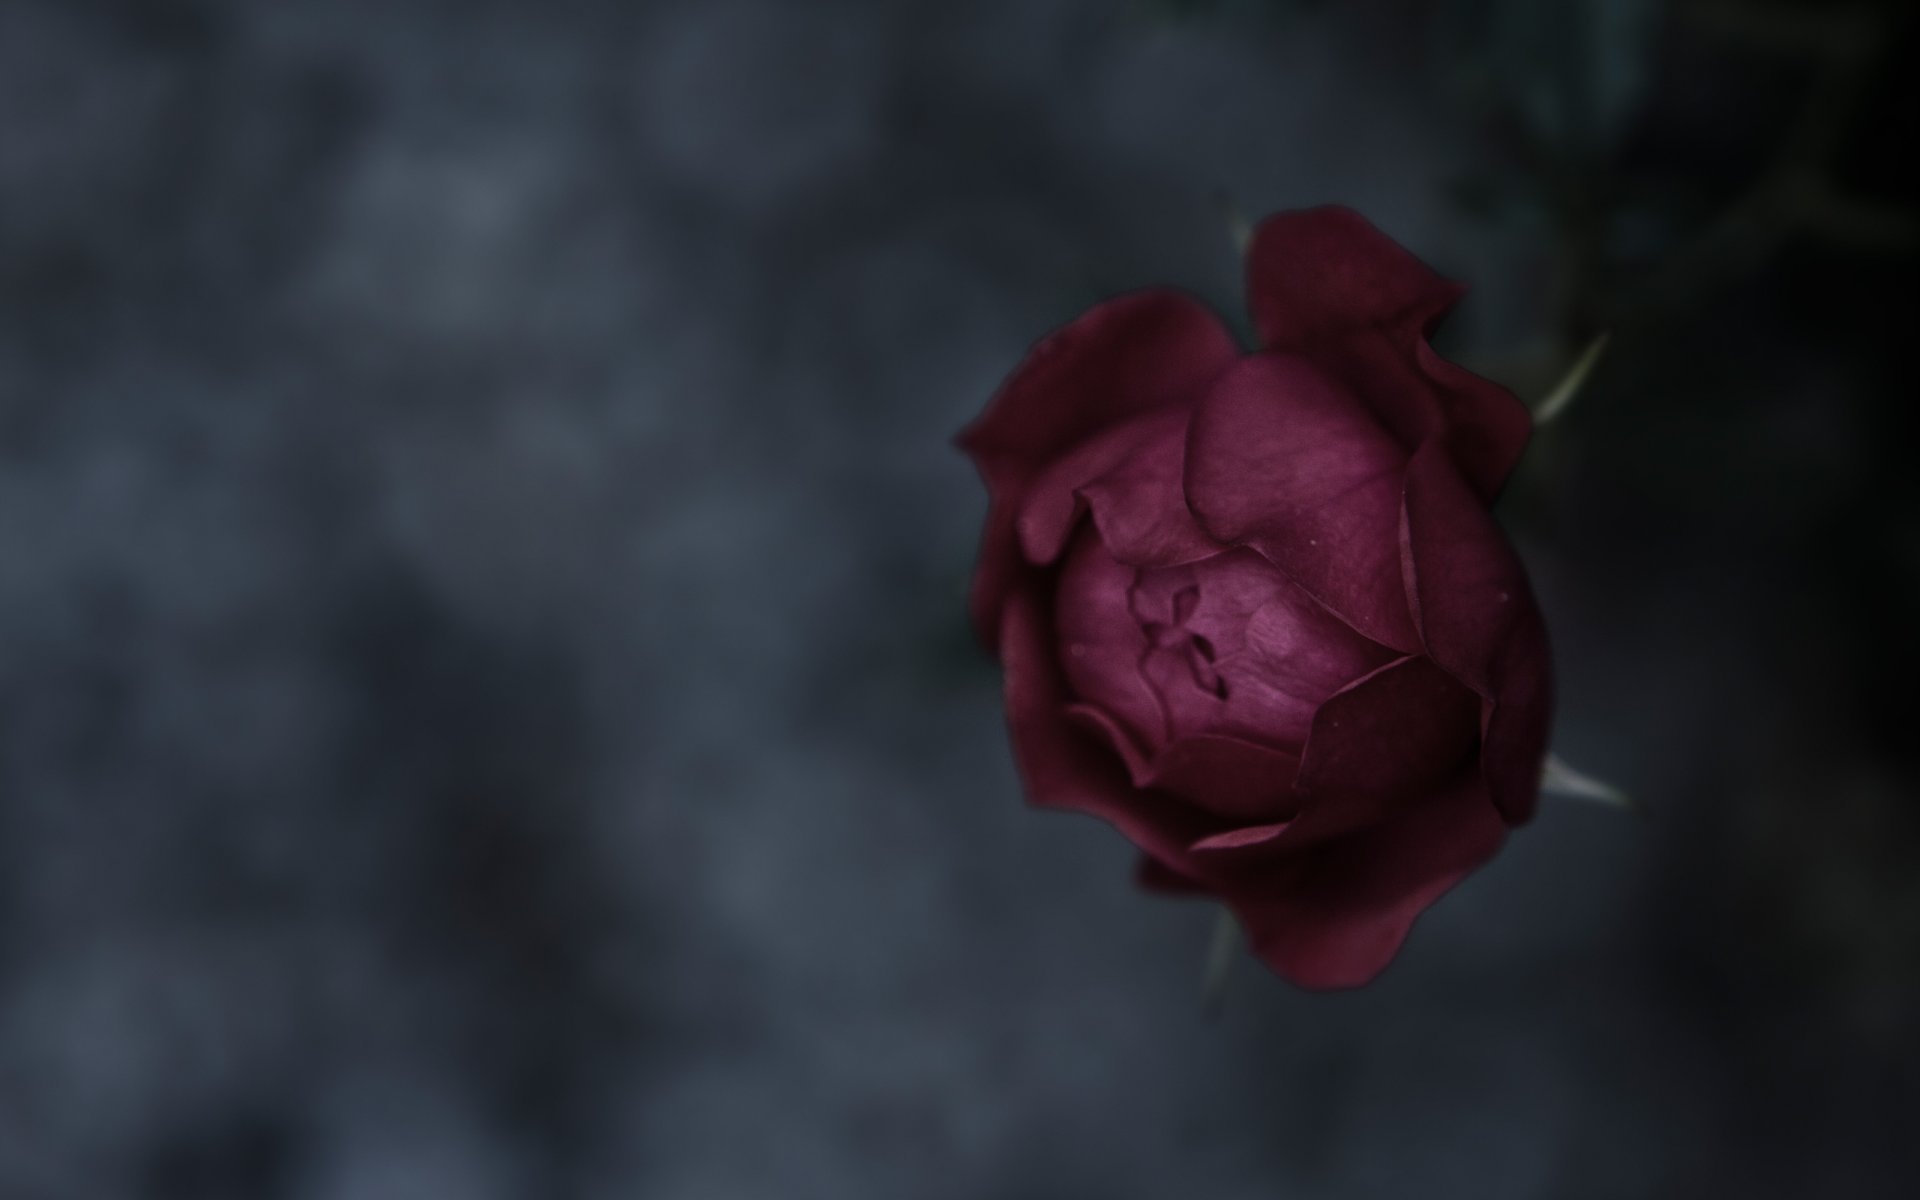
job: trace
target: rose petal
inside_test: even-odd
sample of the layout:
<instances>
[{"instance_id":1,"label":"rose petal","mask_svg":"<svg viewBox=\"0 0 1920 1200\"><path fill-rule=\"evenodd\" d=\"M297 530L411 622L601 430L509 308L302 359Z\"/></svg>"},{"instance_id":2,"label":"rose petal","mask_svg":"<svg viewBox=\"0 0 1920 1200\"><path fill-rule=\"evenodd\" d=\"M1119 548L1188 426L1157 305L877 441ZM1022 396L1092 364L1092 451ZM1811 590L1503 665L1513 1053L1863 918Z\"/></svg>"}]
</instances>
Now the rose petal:
<instances>
[{"instance_id":1,"label":"rose petal","mask_svg":"<svg viewBox=\"0 0 1920 1200\"><path fill-rule=\"evenodd\" d=\"M1278 972L1304 988L1355 987L1373 978L1394 956L1419 912L1499 849L1506 827L1471 759L1477 735L1478 703L1472 694L1424 659L1405 657L1338 692L1320 709L1301 765L1301 810L1293 820L1196 838L1186 857L1159 855L1230 905L1246 927L1254 952Z\"/></svg>"},{"instance_id":2,"label":"rose petal","mask_svg":"<svg viewBox=\"0 0 1920 1200\"><path fill-rule=\"evenodd\" d=\"M1144 636L1125 641L1140 652L1134 667L1151 687L1165 716L1165 738L1213 732L1296 753L1304 742L1314 711L1332 692L1398 655L1366 638L1334 616L1255 550L1241 547L1178 567L1138 570L1130 586L1129 613ZM1077 577L1073 588L1060 593L1062 604L1085 603ZM1120 619L1111 598L1090 597L1110 619ZM1106 576L1106 586L1119 587L1119 575Z\"/></svg>"},{"instance_id":3,"label":"rose petal","mask_svg":"<svg viewBox=\"0 0 1920 1200\"><path fill-rule=\"evenodd\" d=\"M1016 763L1031 804L1078 811L1107 820L1139 848L1164 859L1174 857L1195 840L1215 830L1202 814L1133 788L1119 758L1097 739L1068 722L1065 683L1054 660L1042 607L1033 593L1021 589L1008 599L1001 627L1000 655L1003 665L1007 720Z\"/></svg>"},{"instance_id":4,"label":"rose petal","mask_svg":"<svg viewBox=\"0 0 1920 1200\"><path fill-rule=\"evenodd\" d=\"M1095 433L1146 413L1192 403L1240 354L1232 336L1212 310L1192 295L1169 289L1156 289L1127 294L1099 305L1037 344L1012 374L978 420L959 436L963 447L981 461L1045 464Z\"/></svg>"},{"instance_id":5,"label":"rose petal","mask_svg":"<svg viewBox=\"0 0 1920 1200\"><path fill-rule=\"evenodd\" d=\"M1188 508L1184 484L1187 416L1180 416L1177 437L1155 436L1138 442L1131 453L1078 489L1104 542L1117 560L1141 568L1168 568L1200 561L1227 549L1207 536Z\"/></svg>"},{"instance_id":6,"label":"rose petal","mask_svg":"<svg viewBox=\"0 0 1920 1200\"><path fill-rule=\"evenodd\" d=\"M1122 724L1096 705L1080 702L1067 706L1067 718L1100 738L1124 764L1135 787L1164 792L1193 807L1226 820L1267 821L1292 814L1292 785L1300 763L1296 754L1228 736L1198 735L1179 739L1149 757Z\"/></svg>"},{"instance_id":7,"label":"rose petal","mask_svg":"<svg viewBox=\"0 0 1920 1200\"><path fill-rule=\"evenodd\" d=\"M1394 958L1416 918L1439 897L1498 851L1506 829L1477 772L1463 770L1451 781L1400 811L1390 822L1308 848L1279 866L1214 889L1241 919L1255 955L1298 986L1316 989L1352 988L1368 983Z\"/></svg>"},{"instance_id":8,"label":"rose petal","mask_svg":"<svg viewBox=\"0 0 1920 1200\"><path fill-rule=\"evenodd\" d=\"M1469 762L1478 747L1480 711L1478 698L1426 659L1411 657L1391 662L1336 693L1316 712L1303 755L1296 788L1302 813L1288 839L1293 844L1336 837L1369 828L1420 802L1431 788L1455 774Z\"/></svg>"},{"instance_id":9,"label":"rose petal","mask_svg":"<svg viewBox=\"0 0 1920 1200\"><path fill-rule=\"evenodd\" d=\"M1291 815L1293 782L1299 766L1298 755L1236 737L1206 734L1184 737L1168 745L1153 760L1148 778L1150 786L1162 789L1225 819L1266 821Z\"/></svg>"},{"instance_id":10,"label":"rose petal","mask_svg":"<svg viewBox=\"0 0 1920 1200\"><path fill-rule=\"evenodd\" d=\"M1416 453L1407 475L1404 531L1410 583L1429 656L1488 701L1484 763L1493 799L1510 822L1519 823L1531 815L1537 800L1539 771L1546 753L1552 709L1550 652L1545 629L1521 562L1501 530L1440 449L1429 446Z\"/></svg>"},{"instance_id":11,"label":"rose petal","mask_svg":"<svg viewBox=\"0 0 1920 1200\"><path fill-rule=\"evenodd\" d=\"M1528 441L1532 425L1530 412L1510 391L1439 356L1427 339L1464 292L1349 209L1324 208L1276 215L1259 226L1247 257L1250 307L1264 348L1307 352L1366 405L1408 453L1439 433L1468 481L1485 500L1497 494Z\"/></svg>"},{"instance_id":12,"label":"rose petal","mask_svg":"<svg viewBox=\"0 0 1920 1200\"><path fill-rule=\"evenodd\" d=\"M1151 748L1164 744L1169 734L1164 704L1142 672L1142 661L1148 657L1149 641L1129 607L1136 571L1114 560L1090 529L1076 539L1059 570L1052 616L1056 638L1053 648L1072 697L1093 703L1116 719L1136 744Z\"/></svg>"},{"instance_id":13,"label":"rose petal","mask_svg":"<svg viewBox=\"0 0 1920 1200\"><path fill-rule=\"evenodd\" d=\"M1304 358L1267 354L1245 359L1224 374L1197 409L1190 428L1186 469L1186 495L1202 529L1216 541L1251 545L1329 610L1375 641L1406 653L1419 648L1401 576L1399 525L1405 456L1362 408Z\"/></svg>"},{"instance_id":14,"label":"rose petal","mask_svg":"<svg viewBox=\"0 0 1920 1200\"><path fill-rule=\"evenodd\" d=\"M981 417L958 436L958 445L973 457L987 485L991 501L982 553L970 600L972 619L986 644L996 645L1001 606L1020 578L1022 567L1006 558L1018 550L1011 528L1033 475L1074 446L1101 431L1153 410L1189 406L1239 354L1232 335L1205 305L1184 293L1165 289L1129 294L1098 306L1036 345L1003 385Z\"/></svg>"},{"instance_id":15,"label":"rose petal","mask_svg":"<svg viewBox=\"0 0 1920 1200\"><path fill-rule=\"evenodd\" d=\"M1035 565L1048 565L1063 552L1074 531L1085 506L1078 489L1109 470L1134 451L1141 440L1151 434L1142 422L1163 426L1165 419L1139 418L1095 434L1037 473L1027 487L1015 522L1021 550L1027 561ZM1169 413L1179 431L1185 428L1185 413Z\"/></svg>"},{"instance_id":16,"label":"rose petal","mask_svg":"<svg viewBox=\"0 0 1920 1200\"><path fill-rule=\"evenodd\" d=\"M1138 418L1094 436L1039 472L1028 489L1017 522L1022 550L1028 561L1040 566L1056 559L1069 541L1083 508L1091 507L1103 540L1117 559L1132 566L1170 566L1217 554L1222 548L1203 535L1187 510L1182 481L1188 413L1180 410Z\"/></svg>"},{"instance_id":17,"label":"rose petal","mask_svg":"<svg viewBox=\"0 0 1920 1200\"><path fill-rule=\"evenodd\" d=\"M1271 691L1265 700L1275 716L1268 736L1280 736L1297 745L1305 744L1316 711L1336 692L1398 657L1395 652L1357 634L1291 584L1274 595L1255 612L1245 627L1243 659L1226 659L1223 666L1236 684L1236 703L1251 703L1264 686Z\"/></svg>"},{"instance_id":18,"label":"rose petal","mask_svg":"<svg viewBox=\"0 0 1920 1200\"><path fill-rule=\"evenodd\" d=\"M1202 833L1181 854L1165 847L1153 850L1142 879L1162 889L1218 896L1237 914L1257 955L1277 972L1303 988L1349 988L1367 983L1392 960L1420 912L1499 849L1507 829L1480 773L1461 753L1472 754L1478 708L1473 695L1425 660L1406 657L1380 669L1323 704L1302 768L1303 808L1293 820Z\"/></svg>"},{"instance_id":19,"label":"rose petal","mask_svg":"<svg viewBox=\"0 0 1920 1200\"><path fill-rule=\"evenodd\" d=\"M1149 788L1152 774L1152 760L1132 732L1123 723L1097 704L1084 701L1073 701L1063 708L1067 720L1084 731L1096 737L1115 754L1125 768L1134 787Z\"/></svg>"},{"instance_id":20,"label":"rose petal","mask_svg":"<svg viewBox=\"0 0 1920 1200\"><path fill-rule=\"evenodd\" d=\"M1526 405L1506 387L1478 375L1436 353L1428 342L1426 330L1414 345L1417 363L1437 390L1445 417L1449 452L1467 480L1486 503L1497 496L1531 439L1534 419Z\"/></svg>"},{"instance_id":21,"label":"rose petal","mask_svg":"<svg viewBox=\"0 0 1920 1200\"><path fill-rule=\"evenodd\" d=\"M1493 672L1495 699L1486 714L1482 753L1482 764L1490 795L1510 825L1518 825L1530 819L1537 808L1542 772L1550 743L1553 706L1550 651L1543 619L1530 603L1511 631Z\"/></svg>"},{"instance_id":22,"label":"rose petal","mask_svg":"<svg viewBox=\"0 0 1920 1200\"><path fill-rule=\"evenodd\" d=\"M1191 850L1198 852L1237 849L1252 845L1269 843L1281 837L1290 827L1291 822L1277 822L1241 828L1203 838L1193 844Z\"/></svg>"},{"instance_id":23,"label":"rose petal","mask_svg":"<svg viewBox=\"0 0 1920 1200\"><path fill-rule=\"evenodd\" d=\"M1489 512L1463 481L1445 451L1431 443L1416 454L1407 472L1403 529L1409 588L1427 652L1434 660L1483 696L1492 697L1495 659L1516 619L1533 604L1523 566Z\"/></svg>"},{"instance_id":24,"label":"rose petal","mask_svg":"<svg viewBox=\"0 0 1920 1200\"><path fill-rule=\"evenodd\" d=\"M1317 710L1295 780L1297 813L1266 837L1219 841L1209 848L1259 850L1240 866L1258 872L1317 844L1355 835L1396 819L1470 764L1478 747L1481 709L1478 698L1430 661L1407 656L1383 666L1337 692Z\"/></svg>"},{"instance_id":25,"label":"rose petal","mask_svg":"<svg viewBox=\"0 0 1920 1200\"><path fill-rule=\"evenodd\" d=\"M1464 289L1440 276L1358 214L1340 206L1276 213L1257 226L1246 256L1247 289L1254 322L1263 345L1283 348L1309 346L1363 327L1403 324L1416 327L1454 304Z\"/></svg>"}]
</instances>

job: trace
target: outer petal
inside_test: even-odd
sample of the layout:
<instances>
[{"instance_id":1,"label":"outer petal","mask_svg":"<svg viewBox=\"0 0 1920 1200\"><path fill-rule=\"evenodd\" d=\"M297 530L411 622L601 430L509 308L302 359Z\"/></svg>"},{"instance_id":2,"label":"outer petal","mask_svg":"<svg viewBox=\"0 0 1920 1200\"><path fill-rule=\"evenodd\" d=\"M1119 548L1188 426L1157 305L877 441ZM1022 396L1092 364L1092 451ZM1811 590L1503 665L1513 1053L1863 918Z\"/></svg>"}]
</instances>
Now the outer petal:
<instances>
[{"instance_id":1,"label":"outer petal","mask_svg":"<svg viewBox=\"0 0 1920 1200\"><path fill-rule=\"evenodd\" d=\"M1177 855L1183 847L1217 827L1203 815L1167 798L1133 788L1119 757L1097 737L1077 727L1067 719L1068 694L1051 649L1051 639L1042 605L1032 592L1020 588L1008 600L1002 622L1000 652L1003 668L1007 718L1016 764L1033 805L1079 811L1107 820L1140 849L1161 858Z\"/></svg>"},{"instance_id":2,"label":"outer petal","mask_svg":"<svg viewBox=\"0 0 1920 1200\"><path fill-rule=\"evenodd\" d=\"M1493 799L1512 824L1526 820L1534 808L1551 719L1551 664L1545 629L1521 563L1502 532L1439 447L1429 446L1417 453L1407 475L1404 530L1410 586L1428 652L1437 663L1479 693L1485 702L1485 765Z\"/></svg>"},{"instance_id":3,"label":"outer petal","mask_svg":"<svg viewBox=\"0 0 1920 1200\"><path fill-rule=\"evenodd\" d=\"M990 492L990 511L970 604L975 626L988 645L997 644L1000 609L1024 568L1018 561L1013 526L1024 492L1038 471L1082 441L1107 428L1152 411L1190 405L1239 354L1231 334L1205 305L1183 292L1156 290L1126 295L1098 306L1036 345L990 403L985 413L958 437L958 444L975 459Z\"/></svg>"},{"instance_id":4,"label":"outer petal","mask_svg":"<svg viewBox=\"0 0 1920 1200\"><path fill-rule=\"evenodd\" d=\"M1115 558L1131 566L1174 566L1207 557L1225 549L1205 536L1188 511L1182 485L1188 415L1182 408L1140 417L1095 435L1039 472L1029 487L1016 521L1023 555L1036 566L1050 563L1063 552L1084 510L1091 507L1103 539Z\"/></svg>"},{"instance_id":5,"label":"outer petal","mask_svg":"<svg viewBox=\"0 0 1920 1200\"><path fill-rule=\"evenodd\" d=\"M1143 752L1121 724L1095 705L1077 702L1066 709L1070 720L1098 736L1125 764L1133 784L1140 789L1162 791L1227 822L1270 822L1285 819L1293 813L1293 787L1300 763L1297 754L1232 736L1203 734L1174 740L1151 756Z\"/></svg>"},{"instance_id":6,"label":"outer petal","mask_svg":"<svg viewBox=\"0 0 1920 1200\"><path fill-rule=\"evenodd\" d=\"M1275 214L1260 223L1247 250L1246 269L1249 304L1263 345L1300 348L1370 326L1418 327L1452 306L1464 289L1441 277L1358 214L1344 207L1330 206Z\"/></svg>"},{"instance_id":7,"label":"outer petal","mask_svg":"<svg viewBox=\"0 0 1920 1200\"><path fill-rule=\"evenodd\" d=\"M1319 707L1303 754L1295 788L1300 807L1300 816L1261 839L1236 841L1234 849L1261 849L1253 858L1263 863L1312 845L1356 834L1393 820L1470 763L1479 739L1480 703L1474 695L1425 659L1405 656L1349 684Z\"/></svg>"},{"instance_id":8,"label":"outer petal","mask_svg":"<svg viewBox=\"0 0 1920 1200\"><path fill-rule=\"evenodd\" d=\"M1506 829L1477 772L1464 770L1383 825L1317 845L1288 859L1284 866L1216 888L1245 925L1253 951L1279 973L1302 987L1326 989L1355 987L1369 982L1393 959L1418 915L1461 879L1493 856L1502 843Z\"/></svg>"},{"instance_id":9,"label":"outer petal","mask_svg":"<svg viewBox=\"0 0 1920 1200\"><path fill-rule=\"evenodd\" d=\"M1152 764L1151 783L1221 817L1236 821L1276 821L1293 815L1292 787L1300 764L1297 756L1286 751L1231 736L1203 734L1177 740L1163 749Z\"/></svg>"},{"instance_id":10,"label":"outer petal","mask_svg":"<svg viewBox=\"0 0 1920 1200\"><path fill-rule=\"evenodd\" d=\"M1465 290L1439 276L1357 214L1338 207L1277 214L1260 225L1247 255L1249 301L1263 346L1309 353L1367 404L1407 451L1441 434L1466 477L1484 499L1496 494L1523 450L1531 431L1531 415L1511 392L1438 356L1427 338Z\"/></svg>"},{"instance_id":11,"label":"outer petal","mask_svg":"<svg viewBox=\"0 0 1920 1200\"><path fill-rule=\"evenodd\" d=\"M1416 363L1437 391L1445 419L1448 448L1466 480L1489 503L1498 494L1528 444L1533 430L1532 413L1508 388L1476 374L1436 353L1427 339L1433 328L1429 325L1414 344Z\"/></svg>"},{"instance_id":12,"label":"outer petal","mask_svg":"<svg viewBox=\"0 0 1920 1200\"><path fill-rule=\"evenodd\" d=\"M1215 540L1250 544L1322 604L1372 640L1406 653L1419 647L1401 576L1399 532L1404 454L1361 407L1303 357L1269 354L1245 359L1222 376L1195 413L1189 435L1186 474L1187 499L1202 529Z\"/></svg>"},{"instance_id":13,"label":"outer petal","mask_svg":"<svg viewBox=\"0 0 1920 1200\"><path fill-rule=\"evenodd\" d=\"M1273 727L1301 747L1307 742L1314 717L1324 703L1350 684L1396 658L1394 652L1356 634L1293 587L1264 603L1245 627L1244 654L1251 670L1223 656L1219 666L1241 683L1241 691L1252 691L1263 686L1275 693L1284 693L1292 721L1274 720ZM1268 704L1281 698L1274 694Z\"/></svg>"},{"instance_id":14,"label":"outer petal","mask_svg":"<svg viewBox=\"0 0 1920 1200\"><path fill-rule=\"evenodd\" d=\"M1364 830L1420 803L1429 790L1456 774L1473 759L1479 738L1480 706L1476 697L1424 658L1403 658L1380 668L1336 693L1316 713L1303 756L1297 787L1303 810L1293 840L1322 840Z\"/></svg>"},{"instance_id":15,"label":"outer petal","mask_svg":"<svg viewBox=\"0 0 1920 1200\"><path fill-rule=\"evenodd\" d=\"M1134 453L1079 489L1102 539L1117 560L1143 568L1168 568L1197 562L1228 549L1207 536L1188 508L1184 486L1188 418L1183 414L1172 437L1156 437L1142 442Z\"/></svg>"},{"instance_id":16,"label":"outer petal","mask_svg":"<svg viewBox=\"0 0 1920 1200\"><path fill-rule=\"evenodd\" d=\"M1497 851L1506 828L1473 764L1480 705L1471 693L1423 658L1402 658L1357 681L1326 702L1316 716L1299 775L1300 814L1289 821L1209 835L1168 865L1225 899L1239 913L1257 953L1279 972L1304 987L1354 987L1372 978L1395 954L1414 918L1446 889Z\"/></svg>"},{"instance_id":17,"label":"outer petal","mask_svg":"<svg viewBox=\"0 0 1920 1200\"><path fill-rule=\"evenodd\" d=\"M1060 667L1067 692L1077 700L1096 702L1104 713L1116 719L1135 745L1157 748L1169 737L1166 708L1141 669L1151 644L1131 612L1130 593L1137 572L1115 561L1089 529L1076 539L1057 575L1051 613L1042 617L1052 622L1048 647Z\"/></svg>"},{"instance_id":18,"label":"outer petal","mask_svg":"<svg viewBox=\"0 0 1920 1200\"><path fill-rule=\"evenodd\" d=\"M1492 798L1510 824L1518 825L1530 819L1537 806L1542 770L1550 742L1553 707L1550 649L1544 623L1537 609L1530 603L1517 621L1493 670L1494 702L1487 706L1482 754L1483 769Z\"/></svg>"}]
</instances>

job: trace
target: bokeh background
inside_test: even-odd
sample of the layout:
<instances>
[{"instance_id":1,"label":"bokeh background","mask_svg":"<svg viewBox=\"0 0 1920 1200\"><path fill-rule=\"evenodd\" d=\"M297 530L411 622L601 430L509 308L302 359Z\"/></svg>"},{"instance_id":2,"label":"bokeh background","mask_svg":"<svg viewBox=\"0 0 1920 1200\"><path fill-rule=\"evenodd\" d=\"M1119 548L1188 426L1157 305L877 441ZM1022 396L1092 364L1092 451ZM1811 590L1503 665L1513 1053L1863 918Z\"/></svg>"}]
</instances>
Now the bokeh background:
<instances>
[{"instance_id":1,"label":"bokeh background","mask_svg":"<svg viewBox=\"0 0 1920 1200\"><path fill-rule=\"evenodd\" d=\"M1920 1181L1920 834L1911 707L1920 598L1920 499L1913 484L1915 31L1907 3L1373 0L1357 3L437 0L0 0L0 1196L8 1200L598 1200L1896 1197ZM1199 1003L1210 909L1137 894L1122 840L1093 821L1023 809L1002 738L995 669L971 643L961 605L984 497L950 440L1032 340L1107 294L1164 281L1240 311L1220 195L1247 211L1346 202L1474 291L1445 331L1448 351L1535 396L1596 329L1616 336L1586 395L1536 443L1503 508L1549 611L1562 678L1561 754L1643 798L1653 818L1557 803L1420 923L1401 960L1365 992L1306 996L1243 962L1216 1020Z\"/></svg>"}]
</instances>

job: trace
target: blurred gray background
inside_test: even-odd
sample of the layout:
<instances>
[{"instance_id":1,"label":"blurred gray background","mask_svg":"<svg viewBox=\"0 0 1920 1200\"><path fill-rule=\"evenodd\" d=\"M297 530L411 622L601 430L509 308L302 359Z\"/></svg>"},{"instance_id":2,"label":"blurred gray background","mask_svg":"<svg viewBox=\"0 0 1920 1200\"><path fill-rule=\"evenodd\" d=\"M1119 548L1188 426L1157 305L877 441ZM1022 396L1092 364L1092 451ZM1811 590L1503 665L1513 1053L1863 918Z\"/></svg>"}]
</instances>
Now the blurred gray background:
<instances>
[{"instance_id":1,"label":"blurred gray background","mask_svg":"<svg viewBox=\"0 0 1920 1200\"><path fill-rule=\"evenodd\" d=\"M1498 0L1278 3L287 0L0 0L0 1196L8 1200L595 1200L1899 1197L1920 1178L1920 830L1911 717L1920 543L1912 448L1914 42L1909 6ZM1594 329L1617 333L1591 391L1534 448L1502 512L1531 563L1557 641L1563 755L1645 799L1653 819L1557 803L1420 923L1401 960L1368 991L1311 997L1244 963L1215 1022L1198 1000L1210 909L1134 892L1126 845L1096 822L1023 809L1003 741L995 669L972 645L961 607L984 497L950 439L1034 338L1114 291L1171 282L1240 312L1218 194L1249 211L1342 201L1472 288L1444 347L1534 395Z\"/></svg>"}]
</instances>

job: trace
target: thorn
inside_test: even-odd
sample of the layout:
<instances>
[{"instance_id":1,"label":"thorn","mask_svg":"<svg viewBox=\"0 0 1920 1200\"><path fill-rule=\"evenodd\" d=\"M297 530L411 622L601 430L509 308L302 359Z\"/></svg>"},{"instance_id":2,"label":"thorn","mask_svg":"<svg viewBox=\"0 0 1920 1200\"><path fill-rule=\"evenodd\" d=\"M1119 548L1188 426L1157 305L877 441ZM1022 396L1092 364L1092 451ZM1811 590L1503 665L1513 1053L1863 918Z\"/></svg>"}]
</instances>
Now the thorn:
<instances>
[{"instance_id":1,"label":"thorn","mask_svg":"<svg viewBox=\"0 0 1920 1200\"><path fill-rule=\"evenodd\" d=\"M1209 1020L1217 1019L1222 1009L1240 939L1237 924L1231 911L1223 906L1217 915L1209 943L1202 980L1202 1003L1204 1016Z\"/></svg>"},{"instance_id":2,"label":"thorn","mask_svg":"<svg viewBox=\"0 0 1920 1200\"><path fill-rule=\"evenodd\" d=\"M1215 200L1225 224L1228 235L1237 255L1244 257L1250 245L1253 234L1253 225L1228 192L1216 192Z\"/></svg>"},{"instance_id":3,"label":"thorn","mask_svg":"<svg viewBox=\"0 0 1920 1200\"><path fill-rule=\"evenodd\" d=\"M1597 365L1611 338L1611 332L1602 332L1589 343L1558 383L1534 409L1533 418L1536 428L1547 425L1569 406Z\"/></svg>"},{"instance_id":4,"label":"thorn","mask_svg":"<svg viewBox=\"0 0 1920 1200\"><path fill-rule=\"evenodd\" d=\"M1649 810L1639 802L1618 788L1576 770L1555 755L1549 754L1543 766L1541 781L1541 791L1567 798L1595 802L1632 812L1643 817L1650 815Z\"/></svg>"}]
</instances>

